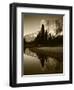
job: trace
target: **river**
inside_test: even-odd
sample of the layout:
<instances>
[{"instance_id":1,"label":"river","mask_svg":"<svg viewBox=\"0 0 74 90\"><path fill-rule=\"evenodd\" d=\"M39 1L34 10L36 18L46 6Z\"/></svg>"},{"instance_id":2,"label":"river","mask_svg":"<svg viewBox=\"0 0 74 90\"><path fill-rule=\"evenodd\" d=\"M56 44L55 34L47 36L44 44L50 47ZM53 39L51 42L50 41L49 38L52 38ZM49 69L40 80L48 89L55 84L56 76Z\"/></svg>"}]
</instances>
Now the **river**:
<instances>
[{"instance_id":1,"label":"river","mask_svg":"<svg viewBox=\"0 0 74 90\"><path fill-rule=\"evenodd\" d=\"M50 74L63 73L63 60L59 60L59 58L55 58L52 56L51 58L50 54L48 55L45 54L47 53L42 54L35 51L33 51L29 48L27 48L26 47L25 52L23 56L23 74L26 75L42 74Z\"/></svg>"}]
</instances>

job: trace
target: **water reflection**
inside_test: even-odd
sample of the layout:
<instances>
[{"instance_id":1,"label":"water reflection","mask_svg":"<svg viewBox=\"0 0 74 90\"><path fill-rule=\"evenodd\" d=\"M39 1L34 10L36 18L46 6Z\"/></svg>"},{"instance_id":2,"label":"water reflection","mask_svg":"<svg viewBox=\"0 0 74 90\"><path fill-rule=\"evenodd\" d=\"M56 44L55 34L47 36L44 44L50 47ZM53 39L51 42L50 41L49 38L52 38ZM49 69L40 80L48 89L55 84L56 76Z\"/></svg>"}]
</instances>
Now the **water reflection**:
<instances>
[{"instance_id":1,"label":"water reflection","mask_svg":"<svg viewBox=\"0 0 74 90\"><path fill-rule=\"evenodd\" d=\"M43 55L39 55L37 52L37 55L40 61L40 63L43 69L44 66L44 63L47 62L48 57Z\"/></svg>"},{"instance_id":2,"label":"water reflection","mask_svg":"<svg viewBox=\"0 0 74 90\"><path fill-rule=\"evenodd\" d=\"M37 57L40 61L41 67L43 68L45 64L43 63L47 62L48 56L41 54L38 53L33 51L29 48L26 48L25 50L25 54L35 57Z\"/></svg>"},{"instance_id":3,"label":"water reflection","mask_svg":"<svg viewBox=\"0 0 74 90\"><path fill-rule=\"evenodd\" d=\"M60 73L60 72L63 72L63 65L62 65L63 63L58 60L56 58L50 57L50 55L46 55L47 54L40 53L31 49L31 48L27 48L25 49L25 55L32 56L32 57L38 58L39 61L40 62L41 70L43 71L41 73ZM36 68L35 71L31 72L33 75L36 72ZM27 75L28 73L30 74L29 72L27 72ZM31 69L32 66L30 68ZM26 70L25 71L26 71ZM28 71L28 70L27 70ZM31 71L31 70L30 71Z\"/></svg>"}]
</instances>

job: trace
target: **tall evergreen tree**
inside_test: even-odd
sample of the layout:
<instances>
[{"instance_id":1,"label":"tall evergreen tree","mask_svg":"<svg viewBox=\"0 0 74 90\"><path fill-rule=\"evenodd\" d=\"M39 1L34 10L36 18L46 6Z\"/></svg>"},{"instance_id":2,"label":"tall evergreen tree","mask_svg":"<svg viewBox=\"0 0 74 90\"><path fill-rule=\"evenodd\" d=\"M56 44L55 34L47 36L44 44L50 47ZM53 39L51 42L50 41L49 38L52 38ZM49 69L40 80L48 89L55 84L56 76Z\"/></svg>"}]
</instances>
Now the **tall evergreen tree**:
<instances>
[{"instance_id":1,"label":"tall evergreen tree","mask_svg":"<svg viewBox=\"0 0 74 90\"><path fill-rule=\"evenodd\" d=\"M46 29L45 36L45 37L46 42L48 38L48 34Z\"/></svg>"},{"instance_id":2,"label":"tall evergreen tree","mask_svg":"<svg viewBox=\"0 0 74 90\"><path fill-rule=\"evenodd\" d=\"M44 38L44 25L42 23L41 32L41 39L43 42Z\"/></svg>"}]
</instances>

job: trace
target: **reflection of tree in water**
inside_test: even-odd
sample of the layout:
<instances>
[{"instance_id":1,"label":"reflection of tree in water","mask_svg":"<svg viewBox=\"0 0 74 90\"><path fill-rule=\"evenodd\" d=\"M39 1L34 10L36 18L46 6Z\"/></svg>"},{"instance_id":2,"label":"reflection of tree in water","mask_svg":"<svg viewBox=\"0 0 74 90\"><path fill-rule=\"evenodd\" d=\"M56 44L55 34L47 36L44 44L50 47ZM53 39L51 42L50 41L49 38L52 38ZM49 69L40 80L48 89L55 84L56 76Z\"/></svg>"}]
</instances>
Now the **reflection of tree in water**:
<instances>
[{"instance_id":1,"label":"reflection of tree in water","mask_svg":"<svg viewBox=\"0 0 74 90\"><path fill-rule=\"evenodd\" d=\"M62 69L62 64L61 66L62 62L61 64L59 60L57 62L57 59L53 58L43 54L36 53L38 58L40 61L41 67L44 72L44 67L46 67L48 71L54 72L52 71L57 72L63 72L61 71ZM49 63L49 64L48 65L48 63Z\"/></svg>"},{"instance_id":2,"label":"reflection of tree in water","mask_svg":"<svg viewBox=\"0 0 74 90\"><path fill-rule=\"evenodd\" d=\"M47 62L48 57L44 55L36 53L40 61L42 67L43 69L45 61Z\"/></svg>"},{"instance_id":3,"label":"reflection of tree in water","mask_svg":"<svg viewBox=\"0 0 74 90\"><path fill-rule=\"evenodd\" d=\"M41 67L43 68L44 67L44 63L47 62L48 56L46 56L42 54L40 54L31 50L29 47L28 49L30 56L32 51L32 54L35 53L38 58L40 61ZM24 53L28 54L27 53L26 50L27 48L24 48ZM36 55L34 55L34 56L35 56ZM32 56L33 56L33 55L32 55Z\"/></svg>"},{"instance_id":4,"label":"reflection of tree in water","mask_svg":"<svg viewBox=\"0 0 74 90\"><path fill-rule=\"evenodd\" d=\"M41 67L42 71L46 71L46 70L49 71L51 73L55 72L58 73L58 72L62 72L63 68L62 66L64 66L62 65L62 62L60 62L59 60L55 59L56 58L50 57L50 55L46 55L36 51L31 48L26 48L24 49L25 54L26 54L33 57L37 57L40 62ZM45 69L47 69L45 70Z\"/></svg>"},{"instance_id":5,"label":"reflection of tree in water","mask_svg":"<svg viewBox=\"0 0 74 90\"><path fill-rule=\"evenodd\" d=\"M35 53L37 57L40 61L40 62L42 69L43 69L45 65L45 61L46 63L49 57L48 56L34 51L30 49L29 50L34 53ZM48 68L48 67L47 66L47 68Z\"/></svg>"}]
</instances>

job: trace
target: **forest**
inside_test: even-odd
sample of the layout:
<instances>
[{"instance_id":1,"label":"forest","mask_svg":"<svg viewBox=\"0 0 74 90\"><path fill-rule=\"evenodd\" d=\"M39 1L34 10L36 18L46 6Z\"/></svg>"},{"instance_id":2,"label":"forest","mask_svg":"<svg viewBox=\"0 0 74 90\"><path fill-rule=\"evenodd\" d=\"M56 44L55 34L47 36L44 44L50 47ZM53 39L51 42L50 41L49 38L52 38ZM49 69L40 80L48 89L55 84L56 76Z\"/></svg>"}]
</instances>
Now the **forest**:
<instances>
[{"instance_id":1,"label":"forest","mask_svg":"<svg viewBox=\"0 0 74 90\"><path fill-rule=\"evenodd\" d=\"M63 44L63 35L58 35L57 37L53 36L51 36L51 33L48 34L47 30L44 29L44 25L42 23L41 30L39 32L37 36L33 41L29 42L26 41L24 37L24 45L25 49L27 47L41 47L48 46L46 47L52 46L50 47L58 46L62 46ZM57 32L56 33L57 35Z\"/></svg>"}]
</instances>

